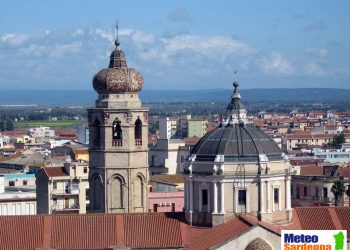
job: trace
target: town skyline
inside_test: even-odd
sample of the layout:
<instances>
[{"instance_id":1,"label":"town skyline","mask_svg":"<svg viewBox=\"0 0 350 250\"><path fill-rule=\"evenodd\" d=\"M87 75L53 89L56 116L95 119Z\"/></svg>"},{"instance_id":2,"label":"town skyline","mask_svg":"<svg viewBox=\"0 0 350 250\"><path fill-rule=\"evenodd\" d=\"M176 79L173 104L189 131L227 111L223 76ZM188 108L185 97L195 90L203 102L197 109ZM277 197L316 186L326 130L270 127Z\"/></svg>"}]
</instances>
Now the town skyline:
<instances>
[{"instance_id":1,"label":"town skyline","mask_svg":"<svg viewBox=\"0 0 350 250\"><path fill-rule=\"evenodd\" d=\"M59 1L27 3L23 1L2 1L0 13L0 47L1 55L0 72L0 89L91 89L91 79L98 69L105 67L116 36L115 19L119 18L121 47L125 52L129 65L143 72L146 90L153 90L232 88L231 82L235 79L234 72L238 71L236 79L240 82L242 89L263 88L349 88L350 66L348 59L350 50L346 45L350 42L347 26L350 4L344 0L334 4L321 1L318 5L301 1L283 2L266 1L262 2L223 1L214 6L210 1L204 1L200 6L193 2L180 1L163 4L158 1L143 2L139 1L102 1L102 3L91 3Z\"/></svg>"}]
</instances>

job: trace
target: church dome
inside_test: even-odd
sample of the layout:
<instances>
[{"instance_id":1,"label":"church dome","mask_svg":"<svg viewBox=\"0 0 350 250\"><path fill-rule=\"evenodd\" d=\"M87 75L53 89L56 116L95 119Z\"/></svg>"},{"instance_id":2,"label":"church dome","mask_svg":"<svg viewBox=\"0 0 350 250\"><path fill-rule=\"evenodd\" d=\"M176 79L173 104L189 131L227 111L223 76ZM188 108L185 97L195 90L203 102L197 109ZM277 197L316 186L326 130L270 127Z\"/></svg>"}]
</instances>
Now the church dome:
<instances>
[{"instance_id":1,"label":"church dome","mask_svg":"<svg viewBox=\"0 0 350 250\"><path fill-rule=\"evenodd\" d=\"M257 250L255 249L264 250L272 250L272 247L263 239L259 237L257 238L248 244L246 248L244 249L247 250Z\"/></svg>"},{"instance_id":2,"label":"church dome","mask_svg":"<svg viewBox=\"0 0 350 250\"><path fill-rule=\"evenodd\" d=\"M259 129L255 127L247 121L246 114L246 110L240 101L241 97L237 90L238 83L234 83L235 90L234 91L231 102L227 108L228 116L227 120L222 121L219 127L211 131L201 138L191 151L191 155L196 155L196 160L205 161L215 161L217 156L224 156L224 162L257 162L262 155L266 156L268 160L281 160L283 159L281 150L275 142Z\"/></svg>"},{"instance_id":3,"label":"church dome","mask_svg":"<svg viewBox=\"0 0 350 250\"><path fill-rule=\"evenodd\" d=\"M100 71L94 76L93 81L93 87L97 93L102 94L113 94L132 93L136 93L140 92L143 86L144 82L143 76L136 70L132 68L128 68L124 52L117 47L121 44L116 39L116 49L111 53L109 67Z\"/></svg>"}]
</instances>

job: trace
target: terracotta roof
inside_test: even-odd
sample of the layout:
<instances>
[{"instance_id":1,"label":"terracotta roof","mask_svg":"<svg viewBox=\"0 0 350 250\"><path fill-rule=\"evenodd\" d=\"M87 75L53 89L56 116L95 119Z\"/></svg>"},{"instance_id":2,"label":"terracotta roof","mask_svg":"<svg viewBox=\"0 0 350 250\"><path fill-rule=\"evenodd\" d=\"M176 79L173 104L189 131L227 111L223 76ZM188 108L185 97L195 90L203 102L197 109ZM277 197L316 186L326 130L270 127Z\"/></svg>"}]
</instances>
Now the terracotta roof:
<instances>
[{"instance_id":1,"label":"terracotta roof","mask_svg":"<svg viewBox=\"0 0 350 250\"><path fill-rule=\"evenodd\" d=\"M32 249L40 248L43 246L43 242L44 216L0 216L0 225L7 225L0 227L0 245L2 250ZM14 237L14 235L18 235L20 237ZM35 235L35 237L32 236Z\"/></svg>"},{"instance_id":2,"label":"terracotta roof","mask_svg":"<svg viewBox=\"0 0 350 250\"><path fill-rule=\"evenodd\" d=\"M334 230L341 229L342 227L335 211L336 211L334 207L300 207L296 209L296 214L299 220L302 230ZM346 214L350 215L350 209L348 209Z\"/></svg>"},{"instance_id":3,"label":"terracotta roof","mask_svg":"<svg viewBox=\"0 0 350 250\"><path fill-rule=\"evenodd\" d=\"M184 183L184 176L181 174L174 174L170 175L166 174L167 175L163 174L165 175L151 175L150 178L150 182L159 182L175 184L180 183Z\"/></svg>"},{"instance_id":4,"label":"terracotta roof","mask_svg":"<svg viewBox=\"0 0 350 250\"><path fill-rule=\"evenodd\" d=\"M323 172L323 167L319 166L318 166L315 164L307 164L309 165L304 165L300 166L300 176L320 176L324 175Z\"/></svg>"},{"instance_id":5,"label":"terracotta roof","mask_svg":"<svg viewBox=\"0 0 350 250\"><path fill-rule=\"evenodd\" d=\"M64 167L44 167L43 169L48 177L66 176L68 176L68 173L66 172Z\"/></svg>"},{"instance_id":6,"label":"terracotta roof","mask_svg":"<svg viewBox=\"0 0 350 250\"><path fill-rule=\"evenodd\" d=\"M170 216L166 216L166 214L150 213L151 214L128 214L124 215L124 230L125 245L132 248L139 248L143 249L148 248L176 248L182 246L182 241L180 227L180 222L175 218L171 218Z\"/></svg>"},{"instance_id":7,"label":"terracotta roof","mask_svg":"<svg viewBox=\"0 0 350 250\"><path fill-rule=\"evenodd\" d=\"M13 216L0 216L0 225L7 225L0 228L0 242L1 250L17 250L43 248L66 249L112 249L112 247L125 247L145 249L150 248L179 248L183 247L183 242L181 236L180 221L164 213L152 213L148 214L99 214L79 215ZM14 234L19 235L14 240Z\"/></svg>"},{"instance_id":8,"label":"terracotta roof","mask_svg":"<svg viewBox=\"0 0 350 250\"><path fill-rule=\"evenodd\" d=\"M253 225L239 218L232 218L225 223L212 228L200 228L192 227L183 223L182 228L182 234L186 235L185 242L185 248L189 250L197 250L208 249L214 246L224 242L237 236L241 234L246 231L253 226Z\"/></svg>"}]
</instances>

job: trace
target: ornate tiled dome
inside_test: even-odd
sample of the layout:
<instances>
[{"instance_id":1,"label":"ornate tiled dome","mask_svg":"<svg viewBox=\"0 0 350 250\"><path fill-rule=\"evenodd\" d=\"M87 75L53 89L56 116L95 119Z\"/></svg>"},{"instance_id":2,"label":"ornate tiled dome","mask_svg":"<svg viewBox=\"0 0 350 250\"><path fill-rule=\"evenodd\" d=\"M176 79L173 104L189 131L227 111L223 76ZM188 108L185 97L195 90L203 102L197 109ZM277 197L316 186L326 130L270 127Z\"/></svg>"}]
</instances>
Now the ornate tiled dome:
<instances>
[{"instance_id":1,"label":"ornate tiled dome","mask_svg":"<svg viewBox=\"0 0 350 250\"><path fill-rule=\"evenodd\" d=\"M226 162L238 162L242 161L247 162L258 162L261 155L265 155L270 160L281 160L283 159L281 150L275 142L259 129L255 127L247 121L246 114L246 110L240 101L241 97L237 89L239 84L235 82L234 85L235 88L232 97L231 101L227 108L228 116L227 120L223 120L220 125L220 126L206 134L192 149L191 155L196 155L196 160L207 161L215 161L217 155L223 155Z\"/></svg>"},{"instance_id":2,"label":"ornate tiled dome","mask_svg":"<svg viewBox=\"0 0 350 250\"><path fill-rule=\"evenodd\" d=\"M259 237L257 238L248 244L248 246L244 249L247 250L258 250L256 249L263 250L272 250L272 248L266 241Z\"/></svg>"},{"instance_id":3,"label":"ornate tiled dome","mask_svg":"<svg viewBox=\"0 0 350 250\"><path fill-rule=\"evenodd\" d=\"M116 49L111 53L109 67L100 71L94 76L93 81L93 86L96 92L100 94L111 94L134 93L139 92L142 88L144 83L143 76L136 70L132 68L128 68L124 52L117 47L121 44L116 39Z\"/></svg>"}]
</instances>

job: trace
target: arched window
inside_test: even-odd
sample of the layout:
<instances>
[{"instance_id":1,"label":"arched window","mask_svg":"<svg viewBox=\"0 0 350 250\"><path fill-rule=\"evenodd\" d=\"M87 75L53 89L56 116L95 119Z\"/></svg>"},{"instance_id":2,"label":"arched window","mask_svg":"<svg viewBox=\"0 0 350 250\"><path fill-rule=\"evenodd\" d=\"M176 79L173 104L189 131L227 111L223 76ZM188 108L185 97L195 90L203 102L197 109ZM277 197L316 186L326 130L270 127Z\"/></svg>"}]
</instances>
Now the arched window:
<instances>
[{"instance_id":1,"label":"arched window","mask_svg":"<svg viewBox=\"0 0 350 250\"><path fill-rule=\"evenodd\" d=\"M118 118L116 118L113 123L113 139L119 139L121 140L122 139L122 135L121 120L120 122Z\"/></svg>"},{"instance_id":2,"label":"arched window","mask_svg":"<svg viewBox=\"0 0 350 250\"><path fill-rule=\"evenodd\" d=\"M93 140L93 144L94 148L99 148L100 146L100 123L98 119L96 119L94 123L94 129Z\"/></svg>"},{"instance_id":3,"label":"arched window","mask_svg":"<svg viewBox=\"0 0 350 250\"><path fill-rule=\"evenodd\" d=\"M144 182L142 176L138 175L134 180L134 197L135 207L143 207L144 205Z\"/></svg>"},{"instance_id":4,"label":"arched window","mask_svg":"<svg viewBox=\"0 0 350 250\"><path fill-rule=\"evenodd\" d=\"M111 188L112 208L116 209L123 208L124 208L124 188L125 184L123 176L115 175L111 181Z\"/></svg>"},{"instance_id":5,"label":"arched window","mask_svg":"<svg viewBox=\"0 0 350 250\"><path fill-rule=\"evenodd\" d=\"M135 123L135 145L140 146L142 145L142 123L140 119L137 119Z\"/></svg>"}]
</instances>

